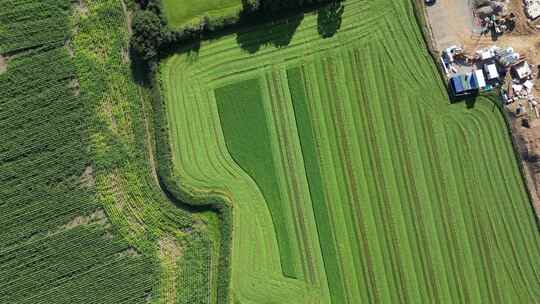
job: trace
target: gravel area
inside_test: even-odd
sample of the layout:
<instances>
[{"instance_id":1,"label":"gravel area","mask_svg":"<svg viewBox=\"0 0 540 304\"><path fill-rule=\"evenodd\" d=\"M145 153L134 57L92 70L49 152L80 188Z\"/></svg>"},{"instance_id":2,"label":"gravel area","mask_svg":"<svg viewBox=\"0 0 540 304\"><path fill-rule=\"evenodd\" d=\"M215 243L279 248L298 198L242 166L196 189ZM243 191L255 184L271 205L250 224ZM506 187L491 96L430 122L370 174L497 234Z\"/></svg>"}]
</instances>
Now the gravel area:
<instances>
[{"instance_id":1,"label":"gravel area","mask_svg":"<svg viewBox=\"0 0 540 304\"><path fill-rule=\"evenodd\" d=\"M452 45L462 45L465 40L469 40L474 34L474 19L472 10L469 4L470 0L436 0L435 4L427 7L428 20L432 30L435 47L440 51Z\"/></svg>"}]
</instances>

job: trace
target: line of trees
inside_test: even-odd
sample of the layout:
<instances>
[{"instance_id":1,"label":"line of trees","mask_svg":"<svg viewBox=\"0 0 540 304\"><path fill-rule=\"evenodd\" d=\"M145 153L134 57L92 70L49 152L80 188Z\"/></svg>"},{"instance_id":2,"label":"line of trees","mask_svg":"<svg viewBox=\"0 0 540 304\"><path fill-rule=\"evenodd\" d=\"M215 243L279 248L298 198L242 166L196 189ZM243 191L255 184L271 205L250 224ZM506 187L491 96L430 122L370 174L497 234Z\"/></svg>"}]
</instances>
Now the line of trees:
<instances>
[{"instance_id":1,"label":"line of trees","mask_svg":"<svg viewBox=\"0 0 540 304\"><path fill-rule=\"evenodd\" d=\"M261 10L267 12L273 12L286 9L293 9L317 4L321 3L334 2L338 1L326 0L244 0L244 9L247 9L251 11L257 11Z\"/></svg>"},{"instance_id":2,"label":"line of trees","mask_svg":"<svg viewBox=\"0 0 540 304\"><path fill-rule=\"evenodd\" d=\"M173 30L168 27L165 17L162 12L161 5L161 0L136 0L138 9L136 9L133 21L133 35L131 39L131 47L139 57L146 61L153 61L158 57L160 49L169 48L187 40L199 39L204 32L212 32L228 26L240 23L244 19L249 19L254 16L270 16L279 12L311 6L324 3L335 2L341 2L338 0L242 0L243 10L238 16L224 16L211 19L206 16L202 18L199 24L195 25L190 25L178 30Z\"/></svg>"}]
</instances>

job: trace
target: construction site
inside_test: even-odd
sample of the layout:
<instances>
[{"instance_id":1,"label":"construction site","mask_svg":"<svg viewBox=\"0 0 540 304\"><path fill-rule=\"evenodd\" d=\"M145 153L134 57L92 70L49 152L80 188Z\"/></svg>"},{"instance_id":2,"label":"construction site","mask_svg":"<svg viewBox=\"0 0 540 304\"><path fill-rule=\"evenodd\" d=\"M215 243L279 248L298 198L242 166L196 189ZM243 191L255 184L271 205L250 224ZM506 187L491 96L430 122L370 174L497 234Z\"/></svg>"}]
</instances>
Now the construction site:
<instances>
[{"instance_id":1,"label":"construction site","mask_svg":"<svg viewBox=\"0 0 540 304\"><path fill-rule=\"evenodd\" d=\"M512 129L513 140L521 157L528 185L536 208L540 210L540 87L539 79L540 57L540 0L438 0L426 5L430 47L436 58L448 86L449 94L452 100L461 100L485 93L496 93L504 110L505 115Z\"/></svg>"}]
</instances>

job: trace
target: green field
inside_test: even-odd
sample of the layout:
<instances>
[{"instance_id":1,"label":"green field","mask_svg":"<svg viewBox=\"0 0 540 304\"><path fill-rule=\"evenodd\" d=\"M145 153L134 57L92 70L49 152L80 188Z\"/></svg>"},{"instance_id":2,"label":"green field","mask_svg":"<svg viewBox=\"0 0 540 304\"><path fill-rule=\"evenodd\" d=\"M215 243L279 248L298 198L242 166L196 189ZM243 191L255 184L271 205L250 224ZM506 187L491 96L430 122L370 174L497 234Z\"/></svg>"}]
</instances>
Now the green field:
<instances>
[{"instance_id":1,"label":"green field","mask_svg":"<svg viewBox=\"0 0 540 304\"><path fill-rule=\"evenodd\" d=\"M202 18L206 16L211 19L228 17L238 14L242 8L242 4L241 0L162 0L163 9L169 26L175 30L187 25L199 23Z\"/></svg>"},{"instance_id":2,"label":"green field","mask_svg":"<svg viewBox=\"0 0 540 304\"><path fill-rule=\"evenodd\" d=\"M90 103L77 92L74 80L79 73L74 58L65 45L71 31L71 3L67 0L11 0L2 2L0 12L0 54L9 58L7 71L0 75L0 200L0 303L67 303L146 303L156 281L158 265L150 255L144 255L129 242L107 216L96 192L96 166L92 159L88 134L92 120Z\"/></svg>"},{"instance_id":3,"label":"green field","mask_svg":"<svg viewBox=\"0 0 540 304\"><path fill-rule=\"evenodd\" d=\"M130 67L128 51L129 35L127 14L120 0L84 0L84 9L67 0L11 0L2 2L0 13L0 55L8 58L8 70L0 75L0 165L0 303L20 304L25 303L66 304L89 303L193 304L214 302L218 295L210 290L217 278L211 260L219 245L216 215L212 212L190 212L170 201L159 186L155 172L152 107L148 89L137 85Z\"/></svg>"},{"instance_id":4,"label":"green field","mask_svg":"<svg viewBox=\"0 0 540 304\"><path fill-rule=\"evenodd\" d=\"M288 46L276 47L268 45L255 52L244 50L264 39L257 31L268 33L264 26L203 43L198 53L177 54L162 62L160 74L173 153L173 164L181 187L190 195L201 196L218 193L233 204L234 218L231 295L236 303L530 303L540 298L540 236L502 115L488 97L478 97L472 110L461 104L451 105L424 44L409 1L373 1L347 0L341 28L332 38L323 39L318 35L316 14L306 15ZM240 36L253 38L239 47ZM269 31L277 37L286 33Z\"/></svg>"}]
</instances>

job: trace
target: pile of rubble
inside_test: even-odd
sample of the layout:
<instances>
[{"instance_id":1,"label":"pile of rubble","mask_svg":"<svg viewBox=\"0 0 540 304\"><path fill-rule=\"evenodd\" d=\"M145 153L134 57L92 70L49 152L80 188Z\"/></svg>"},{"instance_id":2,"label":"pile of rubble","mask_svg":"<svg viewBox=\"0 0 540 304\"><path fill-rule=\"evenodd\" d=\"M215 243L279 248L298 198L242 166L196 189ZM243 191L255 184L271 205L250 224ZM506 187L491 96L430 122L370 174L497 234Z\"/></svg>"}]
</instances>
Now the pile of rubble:
<instances>
[{"instance_id":1,"label":"pile of rubble","mask_svg":"<svg viewBox=\"0 0 540 304\"><path fill-rule=\"evenodd\" d=\"M536 18L540 17L540 0L524 0L525 8L526 13L529 18L533 20L538 19Z\"/></svg>"},{"instance_id":2,"label":"pile of rubble","mask_svg":"<svg viewBox=\"0 0 540 304\"><path fill-rule=\"evenodd\" d=\"M513 13L507 14L507 1L501 0L473 0L472 4L474 8L475 15L478 17L483 28L483 33L492 32L495 36L501 35L505 32L509 32L514 29L516 22L516 17Z\"/></svg>"},{"instance_id":3,"label":"pile of rubble","mask_svg":"<svg viewBox=\"0 0 540 304\"><path fill-rule=\"evenodd\" d=\"M500 14L505 12L506 6L506 2L501 0L502 1L490 0L472 0L472 4L475 9L476 14L482 17L483 17Z\"/></svg>"},{"instance_id":4,"label":"pile of rubble","mask_svg":"<svg viewBox=\"0 0 540 304\"><path fill-rule=\"evenodd\" d=\"M502 90L502 94L503 100L506 104L510 104L517 101L526 101L536 110L537 103L536 99L533 94L533 89L534 85L533 78L533 73L531 68L527 61L521 60L512 66L511 71L512 80L508 83L508 87L506 90Z\"/></svg>"}]
</instances>

